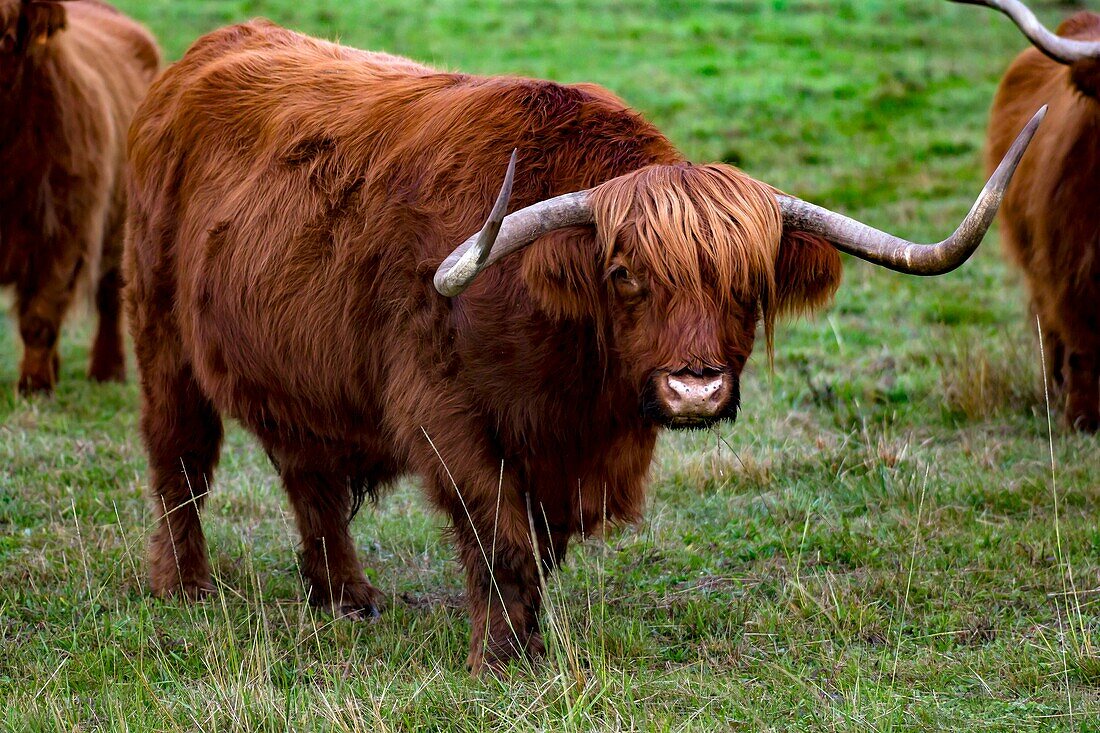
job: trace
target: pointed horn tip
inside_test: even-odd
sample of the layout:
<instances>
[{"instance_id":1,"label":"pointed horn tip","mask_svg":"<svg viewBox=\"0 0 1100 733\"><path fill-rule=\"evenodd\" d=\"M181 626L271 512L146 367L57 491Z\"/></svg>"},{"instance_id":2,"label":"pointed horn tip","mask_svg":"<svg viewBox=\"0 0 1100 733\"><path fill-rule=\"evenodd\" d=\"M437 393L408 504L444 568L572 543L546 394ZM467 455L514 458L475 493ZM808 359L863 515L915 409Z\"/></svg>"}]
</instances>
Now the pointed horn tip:
<instances>
[{"instance_id":1,"label":"pointed horn tip","mask_svg":"<svg viewBox=\"0 0 1100 733\"><path fill-rule=\"evenodd\" d=\"M1044 120L1048 112L1049 108L1049 104L1044 104L1033 115L1023 129L1021 133L1021 138L1024 133L1033 133Z\"/></svg>"},{"instance_id":2,"label":"pointed horn tip","mask_svg":"<svg viewBox=\"0 0 1100 733\"><path fill-rule=\"evenodd\" d=\"M433 278L433 284L437 292L446 297L455 297L463 292L488 260L506 215L510 200L518 157L518 148L513 148L501 188L493 207L483 227L439 266ZM467 273L465 277L460 277L456 272L456 267L459 271ZM457 253L465 248L461 256Z\"/></svg>"},{"instance_id":3,"label":"pointed horn tip","mask_svg":"<svg viewBox=\"0 0 1100 733\"><path fill-rule=\"evenodd\" d=\"M1013 158L1012 154L1013 150L1017 151L1016 160L1022 157L1030 145L1041 124L1044 120L1050 105L1043 104L1030 119L1017 136L1008 153L1006 153L1005 160Z\"/></svg>"},{"instance_id":4,"label":"pointed horn tip","mask_svg":"<svg viewBox=\"0 0 1100 733\"><path fill-rule=\"evenodd\" d=\"M516 148L512 151L506 172L504 182L502 186L502 192L506 190L510 196L510 194L514 178L518 157L518 148Z\"/></svg>"},{"instance_id":5,"label":"pointed horn tip","mask_svg":"<svg viewBox=\"0 0 1100 733\"><path fill-rule=\"evenodd\" d=\"M506 211L511 195L514 182L515 173L518 157L518 147L512 151L503 181L492 211L486 225L499 220L502 220Z\"/></svg>"},{"instance_id":6,"label":"pointed horn tip","mask_svg":"<svg viewBox=\"0 0 1100 733\"><path fill-rule=\"evenodd\" d=\"M1039 108L1026 125L1019 136L1024 142L1024 148L1030 145L1031 141L1048 113L1049 108L1049 104L1044 104Z\"/></svg>"},{"instance_id":7,"label":"pointed horn tip","mask_svg":"<svg viewBox=\"0 0 1100 733\"><path fill-rule=\"evenodd\" d=\"M1038 109L1021 130L1004 156L998 168L1010 179L1014 169L1029 147L1038 129L1048 112L1049 106L1045 104Z\"/></svg>"}]
</instances>

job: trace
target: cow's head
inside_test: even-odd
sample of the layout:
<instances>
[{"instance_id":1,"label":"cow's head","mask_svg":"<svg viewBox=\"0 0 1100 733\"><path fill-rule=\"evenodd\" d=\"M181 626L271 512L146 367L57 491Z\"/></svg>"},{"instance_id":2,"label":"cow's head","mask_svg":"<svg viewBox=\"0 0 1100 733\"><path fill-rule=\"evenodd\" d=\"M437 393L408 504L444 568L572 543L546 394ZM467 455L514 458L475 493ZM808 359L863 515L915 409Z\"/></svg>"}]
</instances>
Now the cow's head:
<instances>
[{"instance_id":1,"label":"cow's head","mask_svg":"<svg viewBox=\"0 0 1100 733\"><path fill-rule=\"evenodd\" d=\"M0 83L5 87L10 87L19 76L29 56L33 55L57 33L66 27L66 12L63 3L45 0L0 0Z\"/></svg>"},{"instance_id":2,"label":"cow's head","mask_svg":"<svg viewBox=\"0 0 1100 733\"><path fill-rule=\"evenodd\" d=\"M644 167L589 190L558 196L505 216L516 165L514 153L501 192L485 226L448 256L435 273L435 286L442 295L456 296L470 284L480 270L512 252L537 242L524 259L522 275L544 311L557 318L594 318L603 322L613 342L605 347L616 355L646 417L668 427L700 427L735 416L739 398L738 378L753 346L757 326L762 320L770 348L772 326L779 315L817 309L831 297L841 277L838 249L901 272L935 276L960 266L977 247L994 216L1005 187L1043 115L1041 110L1021 133L962 224L950 238L936 245L913 244L777 191L730 166L681 164Z\"/></svg>"},{"instance_id":3,"label":"cow's head","mask_svg":"<svg viewBox=\"0 0 1100 733\"><path fill-rule=\"evenodd\" d=\"M1056 62L1068 66L1074 83L1082 93L1100 99L1100 22L1100 15L1084 11L1071 16L1059 26L1056 34L1049 31L1026 5L1018 0L952 0L958 3L980 5L996 9L1009 16L1037 49Z\"/></svg>"},{"instance_id":4,"label":"cow's head","mask_svg":"<svg viewBox=\"0 0 1100 733\"><path fill-rule=\"evenodd\" d=\"M524 256L524 276L528 287L544 310L561 317L596 317L605 321L626 380L637 393L646 416L664 425L693 428L735 415L739 402L739 375L753 347L758 323L763 319L768 340L777 313L812 309L829 299L840 280L840 260L836 250L820 237L784 231L774 190L728 165L652 165L594 188L589 196L595 228L567 230L541 238Z\"/></svg>"}]
</instances>

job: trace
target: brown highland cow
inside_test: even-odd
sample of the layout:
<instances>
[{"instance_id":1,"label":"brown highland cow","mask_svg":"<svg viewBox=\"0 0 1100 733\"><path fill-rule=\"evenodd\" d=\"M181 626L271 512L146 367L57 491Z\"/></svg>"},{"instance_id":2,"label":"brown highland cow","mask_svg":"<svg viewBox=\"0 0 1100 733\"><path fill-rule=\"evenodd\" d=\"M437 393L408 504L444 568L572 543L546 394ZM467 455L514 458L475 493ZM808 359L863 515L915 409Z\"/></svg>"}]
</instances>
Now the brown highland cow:
<instances>
[{"instance_id":1,"label":"brown highland cow","mask_svg":"<svg viewBox=\"0 0 1100 733\"><path fill-rule=\"evenodd\" d=\"M418 474L431 503L449 517L466 577L472 636L469 665L475 672L539 650L540 573L550 573L577 532L640 517L653 446L661 427L700 427L735 417L739 404L738 378L762 321L768 341L777 316L816 309L829 299L841 278L838 248L898 270L934 275L959 265L978 244L1037 118L956 234L940 245L913 245L773 190L729 165L691 165L658 130L601 87L440 72L405 59L338 46L257 21L207 34L154 84L132 127L127 301L144 395L142 430L149 456L151 491L161 521L150 541L150 575L155 594L197 597L214 590L199 514L219 455L223 416L236 418L256 434L279 470L302 537L302 562L310 600L343 614L374 615L383 597L364 577L348 527L358 502L402 474Z\"/></svg>"},{"instance_id":2,"label":"brown highland cow","mask_svg":"<svg viewBox=\"0 0 1100 733\"><path fill-rule=\"evenodd\" d=\"M125 217L124 168L126 132L134 111L158 69L159 55L154 41L147 31L109 6L97 1L0 0L0 251L0 285L14 284L18 326L24 349L18 385L21 392L52 391L59 376L58 338L62 322L81 277L93 277L99 322L90 360L89 376L97 381L123 380L125 368L120 321L120 265Z\"/></svg>"},{"instance_id":3,"label":"brown highland cow","mask_svg":"<svg viewBox=\"0 0 1100 733\"><path fill-rule=\"evenodd\" d=\"M1071 428L1094 433L1100 426L1100 14L1079 11L1060 25L1057 35L1049 32L1023 4L1014 0L956 0L999 9L1012 18L1036 47L1023 51L1009 67L996 94L991 113L986 154L987 167L992 168L1012 143L1014 126L1025 123L1033 106L1049 104L1049 116L1007 192L1001 214L1003 246L1011 260L1022 269L1029 291L1032 310L1037 315L1046 343L1047 370L1056 389L1064 393L1065 421Z\"/></svg>"}]
</instances>

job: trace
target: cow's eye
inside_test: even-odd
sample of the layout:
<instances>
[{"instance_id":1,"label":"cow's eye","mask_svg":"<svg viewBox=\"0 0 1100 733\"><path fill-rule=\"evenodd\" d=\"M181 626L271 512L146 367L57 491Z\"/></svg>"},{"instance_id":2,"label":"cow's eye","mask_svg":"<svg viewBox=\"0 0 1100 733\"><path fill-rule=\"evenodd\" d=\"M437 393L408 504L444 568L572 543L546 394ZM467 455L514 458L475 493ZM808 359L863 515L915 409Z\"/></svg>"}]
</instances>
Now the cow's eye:
<instances>
[{"instance_id":1,"label":"cow's eye","mask_svg":"<svg viewBox=\"0 0 1100 733\"><path fill-rule=\"evenodd\" d=\"M622 296L627 297L636 297L640 295L642 291L642 287L639 281L625 266L617 265L611 270L610 277L615 287Z\"/></svg>"},{"instance_id":2,"label":"cow's eye","mask_svg":"<svg viewBox=\"0 0 1100 733\"><path fill-rule=\"evenodd\" d=\"M15 50L15 39L9 34L0 39L0 53L9 54Z\"/></svg>"}]
</instances>

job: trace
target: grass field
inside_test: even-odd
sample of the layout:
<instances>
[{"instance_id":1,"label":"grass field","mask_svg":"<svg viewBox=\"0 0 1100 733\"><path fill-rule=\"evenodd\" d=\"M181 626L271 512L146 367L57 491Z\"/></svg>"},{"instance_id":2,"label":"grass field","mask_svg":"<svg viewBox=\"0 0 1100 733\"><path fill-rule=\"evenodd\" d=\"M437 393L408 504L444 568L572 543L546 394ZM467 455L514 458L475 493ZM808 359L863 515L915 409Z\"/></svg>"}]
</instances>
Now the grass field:
<instances>
[{"instance_id":1,"label":"grass field","mask_svg":"<svg viewBox=\"0 0 1100 733\"><path fill-rule=\"evenodd\" d=\"M273 468L247 434L231 428L205 519L220 595L197 607L155 602L147 596L142 555L152 518L143 497L145 463L136 429L136 386L93 386L82 378L89 332L87 317L75 313L63 345L63 382L55 399L14 397L18 351L14 328L0 329L0 545L0 728L14 730L837 730L1100 730L1100 441L1048 428L1037 342L1018 279L1000 260L995 233L971 263L940 280L904 277L848 261L837 303L819 319L780 328L773 372L758 353L743 380L743 417L732 428L662 437L646 521L575 548L549 590L547 661L500 679L471 679L463 669L468 633L458 566L415 485L406 484L356 519L354 530L374 583L391 594L385 615L375 623L336 622L304 605L292 523ZM645 113L695 160L725 160L788 191L914 238L939 239L952 229L982 185L980 157L988 108L998 77L1024 41L1006 19L987 10L934 0L520 0L500 4L476 0L126 0L120 4L155 31L172 59L198 35L225 23L262 15L304 31L469 72L512 73L605 84ZM1080 3L1039 2L1036 9L1052 25Z\"/></svg>"}]
</instances>

